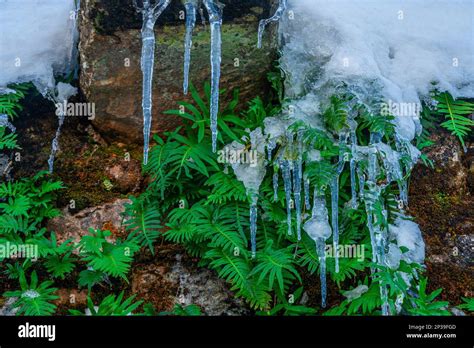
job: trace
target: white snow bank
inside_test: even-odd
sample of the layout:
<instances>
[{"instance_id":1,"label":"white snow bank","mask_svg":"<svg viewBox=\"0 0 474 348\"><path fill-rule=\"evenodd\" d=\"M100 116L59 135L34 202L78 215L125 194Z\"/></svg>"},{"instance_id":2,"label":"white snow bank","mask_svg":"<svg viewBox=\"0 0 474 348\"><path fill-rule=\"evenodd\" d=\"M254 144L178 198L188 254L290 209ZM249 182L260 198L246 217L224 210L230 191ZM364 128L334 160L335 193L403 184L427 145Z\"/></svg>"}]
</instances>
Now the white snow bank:
<instances>
[{"instance_id":1,"label":"white snow bank","mask_svg":"<svg viewBox=\"0 0 474 348\"><path fill-rule=\"evenodd\" d=\"M38 84L52 88L54 87L53 73L67 73L72 65L75 34L75 7L74 0L0 0L0 86L4 86L10 83L30 81L34 81Z\"/></svg>"},{"instance_id":2,"label":"white snow bank","mask_svg":"<svg viewBox=\"0 0 474 348\"><path fill-rule=\"evenodd\" d=\"M282 65L288 74L287 91L289 97L300 96L318 90L321 97L323 92L320 87L341 81L361 87L370 95L379 92L384 99L397 103L419 103L419 96L427 96L435 82L440 90L447 90L456 97L474 97L474 0L290 0L289 7L290 12L280 27L283 35L283 52ZM415 136L414 115L405 115L396 118L400 135L409 140Z\"/></svg>"}]
</instances>

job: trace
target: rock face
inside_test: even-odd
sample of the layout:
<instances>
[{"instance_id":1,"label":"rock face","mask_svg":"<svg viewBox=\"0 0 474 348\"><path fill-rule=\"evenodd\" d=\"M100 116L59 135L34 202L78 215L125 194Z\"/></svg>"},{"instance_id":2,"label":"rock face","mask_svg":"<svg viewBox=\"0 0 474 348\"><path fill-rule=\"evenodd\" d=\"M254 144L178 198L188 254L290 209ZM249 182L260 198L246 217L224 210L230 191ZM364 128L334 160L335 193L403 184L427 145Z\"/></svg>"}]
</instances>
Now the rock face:
<instances>
[{"instance_id":1,"label":"rock face","mask_svg":"<svg viewBox=\"0 0 474 348\"><path fill-rule=\"evenodd\" d=\"M474 143L469 141L466 143L468 151L464 153L457 139L440 130L431 136L435 144L424 151L434 163L434 170L419 163L415 168L410 179L410 215L414 216L422 231L426 246L426 258L427 276L429 280L429 292L443 287L441 298L450 301L452 306L462 302L461 297L473 297L472 281L474 274L474 211L472 207L474 203L474 192L472 182L472 161L474 154Z\"/></svg>"},{"instance_id":2,"label":"rock face","mask_svg":"<svg viewBox=\"0 0 474 348\"><path fill-rule=\"evenodd\" d=\"M242 299L238 298L229 290L229 286L224 280L217 278L215 273L205 268L197 267L194 261L176 246L164 245L155 249L156 255L153 260L139 261L132 267L131 276L131 293L136 294L138 298L153 305L158 312L171 310L175 304L187 305L194 304L200 307L204 315L247 315L252 313Z\"/></svg>"},{"instance_id":3,"label":"rock face","mask_svg":"<svg viewBox=\"0 0 474 348\"><path fill-rule=\"evenodd\" d=\"M88 228L107 230L112 232L112 237L121 237L124 229L121 223L122 219L121 213L124 211L124 204L131 201L127 199L118 199L112 202L104 204L100 206L84 209L75 214L71 214L67 208L63 209L62 216L54 218L48 222L48 230L56 232L58 242L61 243L68 239L72 239L76 243L80 241L81 237L88 234Z\"/></svg>"},{"instance_id":4,"label":"rock face","mask_svg":"<svg viewBox=\"0 0 474 348\"><path fill-rule=\"evenodd\" d=\"M142 130L141 91L142 75L140 67L141 41L140 36L141 16L134 11L131 0L83 0L81 4L80 31L80 86L88 102L95 103L96 116L92 123L108 138L119 136L123 141L134 142L142 140ZM260 51L256 47L258 20L269 15L274 0L252 0L234 1L221 1L226 5L224 9L224 22L222 34L222 69L221 88L229 91L239 87L241 105L267 90L266 75L276 57L275 25L269 27L269 32L265 37L265 45ZM162 114L166 110L177 108L177 101L190 100L182 92L184 41L184 8L180 1L174 0L158 21L155 28L156 38L155 66L153 88L153 117L152 132L159 132L172 129L180 123L178 117ZM210 80L210 40L209 25L202 26L198 15L193 41L190 81L202 92L204 81ZM225 93L220 104L224 105L232 93Z\"/></svg>"}]
</instances>

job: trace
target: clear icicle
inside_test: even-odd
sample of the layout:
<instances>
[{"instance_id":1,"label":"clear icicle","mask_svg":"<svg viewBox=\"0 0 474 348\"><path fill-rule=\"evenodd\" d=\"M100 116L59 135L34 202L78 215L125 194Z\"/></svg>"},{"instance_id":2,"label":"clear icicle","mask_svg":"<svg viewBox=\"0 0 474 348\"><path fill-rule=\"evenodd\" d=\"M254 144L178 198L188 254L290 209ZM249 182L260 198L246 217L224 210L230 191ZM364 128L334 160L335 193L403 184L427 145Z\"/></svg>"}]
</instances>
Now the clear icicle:
<instances>
[{"instance_id":1,"label":"clear icicle","mask_svg":"<svg viewBox=\"0 0 474 348\"><path fill-rule=\"evenodd\" d=\"M302 132L298 130L297 139L297 159L294 163L293 177L294 179L294 196L296 215L296 222L297 236L298 240L301 240L301 188L303 172L302 167L302 155L303 149Z\"/></svg>"},{"instance_id":2,"label":"clear icicle","mask_svg":"<svg viewBox=\"0 0 474 348\"><path fill-rule=\"evenodd\" d=\"M280 166L282 173L286 202L287 216L288 234L291 235L292 233L291 218L292 220L291 211L291 196L292 188L291 177L290 164L288 160L282 160L280 164Z\"/></svg>"},{"instance_id":3,"label":"clear icicle","mask_svg":"<svg viewBox=\"0 0 474 348\"><path fill-rule=\"evenodd\" d=\"M53 173L54 167L54 162L56 154L59 148L59 139L64 121L65 117L65 104L69 98L77 93L77 89L70 85L65 83L59 82L56 86L54 90L49 89L44 95L56 105L56 111L58 118L58 126L56 130L55 136L52 142L52 145L48 162L48 168L50 173Z\"/></svg>"},{"instance_id":4,"label":"clear icicle","mask_svg":"<svg viewBox=\"0 0 474 348\"><path fill-rule=\"evenodd\" d=\"M351 157L349 165L350 165L350 171L351 193L351 207L354 209L358 208L357 207L357 198L356 177L356 154L357 156L356 149L356 143L357 141L355 132L351 132Z\"/></svg>"},{"instance_id":5,"label":"clear icicle","mask_svg":"<svg viewBox=\"0 0 474 348\"><path fill-rule=\"evenodd\" d=\"M273 178L272 176L273 184L274 198L274 202L278 201L278 197L279 181L279 170L278 166L275 166L274 169Z\"/></svg>"},{"instance_id":6,"label":"clear icicle","mask_svg":"<svg viewBox=\"0 0 474 348\"><path fill-rule=\"evenodd\" d=\"M52 142L52 145L49 158L48 160L48 164L49 172L53 174L55 156L59 148L59 139L64 121L65 116L63 111L60 111L58 117L58 126L56 130L55 136Z\"/></svg>"},{"instance_id":7,"label":"clear icicle","mask_svg":"<svg viewBox=\"0 0 474 348\"><path fill-rule=\"evenodd\" d=\"M151 129L152 115L152 86L154 65L155 45L155 38L154 27L157 20L162 13L170 3L172 0L161 0L152 6L150 0L143 0L143 8L139 9L136 5L136 1L133 2L137 8L142 14L143 23L141 33L142 42L141 61L141 68L143 76L142 97L142 104L144 123L143 133L144 135L144 157L143 161L146 165L148 161L149 145L149 141Z\"/></svg>"},{"instance_id":8,"label":"clear icicle","mask_svg":"<svg viewBox=\"0 0 474 348\"><path fill-rule=\"evenodd\" d=\"M216 0L204 0L204 5L209 15L209 19L211 30L211 90L210 113L211 122L212 142L212 147L214 153L217 149L217 136L218 132L217 125L217 120L219 108L219 85L221 69L221 31L222 23L223 5Z\"/></svg>"},{"instance_id":9,"label":"clear icicle","mask_svg":"<svg viewBox=\"0 0 474 348\"><path fill-rule=\"evenodd\" d=\"M198 0L186 0L185 4L184 4L186 12L186 26L185 43L184 66L184 73L183 88L184 94L188 94L189 78L190 65L191 59L192 37L196 21L196 17L198 2Z\"/></svg>"},{"instance_id":10,"label":"clear icicle","mask_svg":"<svg viewBox=\"0 0 474 348\"><path fill-rule=\"evenodd\" d=\"M307 210L311 209L310 198L310 183L309 179L305 178L304 179L304 189L305 201L305 205Z\"/></svg>"},{"instance_id":11,"label":"clear icicle","mask_svg":"<svg viewBox=\"0 0 474 348\"><path fill-rule=\"evenodd\" d=\"M312 217L302 226L311 239L315 241L316 245L316 251L319 258L320 268L321 294L322 298L321 301L323 309L326 305L326 296L327 292L326 287L326 267L325 246L325 242L331 235L331 227L328 220L328 214L325 197L323 191L319 192L317 188L314 191Z\"/></svg>"},{"instance_id":12,"label":"clear icicle","mask_svg":"<svg viewBox=\"0 0 474 348\"><path fill-rule=\"evenodd\" d=\"M336 175L332 179L330 184L331 192L331 219L333 231L333 243L335 263L335 272L339 274L339 260L338 256L339 236L338 206L339 202L339 177L343 170L345 162L344 159L345 155L343 154L341 149L341 153L339 157L339 161L336 170ZM342 146L342 140L339 145Z\"/></svg>"},{"instance_id":13,"label":"clear icicle","mask_svg":"<svg viewBox=\"0 0 474 348\"><path fill-rule=\"evenodd\" d=\"M338 273L339 271L338 246L339 242L338 209L339 191L339 176L337 175L333 177L330 185L331 191L331 207L333 234L333 243L335 262L335 272Z\"/></svg>"},{"instance_id":14,"label":"clear icicle","mask_svg":"<svg viewBox=\"0 0 474 348\"><path fill-rule=\"evenodd\" d=\"M250 216L250 221L251 243L251 249L252 257L253 259L256 255L256 244L257 222L257 208L258 194L252 193L251 195Z\"/></svg>"},{"instance_id":15,"label":"clear icicle","mask_svg":"<svg viewBox=\"0 0 474 348\"><path fill-rule=\"evenodd\" d=\"M272 153L273 151L276 147L276 140L274 139L270 139L267 144L267 157L269 162L271 161L272 157Z\"/></svg>"},{"instance_id":16,"label":"clear icicle","mask_svg":"<svg viewBox=\"0 0 474 348\"><path fill-rule=\"evenodd\" d=\"M326 265L325 244L325 240L320 238L319 238L315 241L316 245L316 251L319 259L320 269L321 303L321 307L324 308L326 307L327 288L326 279Z\"/></svg>"},{"instance_id":17,"label":"clear icicle","mask_svg":"<svg viewBox=\"0 0 474 348\"><path fill-rule=\"evenodd\" d=\"M4 127L9 128L12 133L14 133L16 130L15 126L11 123L10 123L8 119L8 115L6 114L0 114L0 127Z\"/></svg>"},{"instance_id":18,"label":"clear icicle","mask_svg":"<svg viewBox=\"0 0 474 348\"><path fill-rule=\"evenodd\" d=\"M257 43L258 48L262 48L262 40L265 29L265 28L269 23L274 22L278 22L281 18L287 7L287 0L279 0L279 5L274 15L268 19L264 19L259 22L258 35L258 45Z\"/></svg>"}]
</instances>

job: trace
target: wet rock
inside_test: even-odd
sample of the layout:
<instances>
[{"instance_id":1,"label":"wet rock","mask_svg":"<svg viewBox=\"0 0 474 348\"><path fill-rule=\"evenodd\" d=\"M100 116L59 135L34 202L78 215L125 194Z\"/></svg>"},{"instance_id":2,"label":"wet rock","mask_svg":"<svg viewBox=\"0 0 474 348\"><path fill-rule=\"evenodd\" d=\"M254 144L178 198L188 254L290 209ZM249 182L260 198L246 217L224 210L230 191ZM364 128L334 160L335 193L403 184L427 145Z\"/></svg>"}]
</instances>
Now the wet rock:
<instances>
[{"instance_id":1,"label":"wet rock","mask_svg":"<svg viewBox=\"0 0 474 348\"><path fill-rule=\"evenodd\" d=\"M59 298L53 302L59 307L63 307L69 309L75 309L85 307L87 304L87 290L82 290L61 288L62 289L58 289L55 295L59 296Z\"/></svg>"},{"instance_id":2,"label":"wet rock","mask_svg":"<svg viewBox=\"0 0 474 348\"><path fill-rule=\"evenodd\" d=\"M114 238L123 236L124 232L124 228L121 223L122 219L121 213L124 211L124 204L131 201L127 199L116 199L115 201L95 207L85 209L73 214L69 212L68 208L62 209L62 216L54 218L48 222L47 230L56 232L57 238L60 243L68 239L72 239L76 244L80 240L82 236L87 235L89 228L108 230L112 232L112 237Z\"/></svg>"},{"instance_id":3,"label":"wet rock","mask_svg":"<svg viewBox=\"0 0 474 348\"><path fill-rule=\"evenodd\" d=\"M80 57L81 63L80 86L88 102L95 103L96 116L92 124L108 138L119 138L128 143L142 140L141 82L142 78L140 66L141 40L140 36L141 18L134 10L130 1L92 0L81 1L80 40ZM265 46L260 50L256 48L258 20L269 15L272 0L256 0L234 1L222 1L226 4L222 38L222 70L221 87L228 91L240 87L240 106L245 106L248 101L268 90L266 76L276 57L276 46L275 25L270 26L269 31L265 37ZM184 96L182 91L184 39L184 20L178 16L183 9L180 1L173 1L171 7L167 9L156 25L156 53L153 88L153 133L173 129L181 122L177 116L162 114L167 110L176 108L178 100L190 101L190 96ZM198 20L193 40L192 61L190 79L202 93L203 82L210 80L210 41L209 26L202 26ZM230 99L231 93L222 96L222 107Z\"/></svg>"},{"instance_id":4,"label":"wet rock","mask_svg":"<svg viewBox=\"0 0 474 348\"><path fill-rule=\"evenodd\" d=\"M419 163L414 170L410 180L410 194L431 194L441 192L445 194L462 194L468 192L468 173L469 169L464 160L467 154L463 150L458 139L453 136L447 134L443 131L439 131L432 135L431 140L435 143L424 152L434 163L434 169L429 168Z\"/></svg>"},{"instance_id":5,"label":"wet rock","mask_svg":"<svg viewBox=\"0 0 474 348\"><path fill-rule=\"evenodd\" d=\"M15 316L18 310L18 308L13 308L13 304L16 302L17 298L15 297L9 297L11 298L6 298L5 302L3 304L0 309L0 316Z\"/></svg>"},{"instance_id":6,"label":"wet rock","mask_svg":"<svg viewBox=\"0 0 474 348\"><path fill-rule=\"evenodd\" d=\"M154 305L156 311L170 311L175 304L187 305L194 304L200 306L203 313L207 315L245 315L251 312L241 299L236 299L224 280L218 278L216 274L208 269L197 267L193 261L181 252L176 255L176 250L162 251L167 257L163 258L159 256L152 261L134 266L132 270L131 282L132 292L145 301Z\"/></svg>"},{"instance_id":7,"label":"wet rock","mask_svg":"<svg viewBox=\"0 0 474 348\"><path fill-rule=\"evenodd\" d=\"M141 170L141 165L139 161L134 159L130 159L129 161L123 160L116 164L110 167L106 168L106 172L113 185L117 187L122 193L135 192L139 189L142 181Z\"/></svg>"}]
</instances>

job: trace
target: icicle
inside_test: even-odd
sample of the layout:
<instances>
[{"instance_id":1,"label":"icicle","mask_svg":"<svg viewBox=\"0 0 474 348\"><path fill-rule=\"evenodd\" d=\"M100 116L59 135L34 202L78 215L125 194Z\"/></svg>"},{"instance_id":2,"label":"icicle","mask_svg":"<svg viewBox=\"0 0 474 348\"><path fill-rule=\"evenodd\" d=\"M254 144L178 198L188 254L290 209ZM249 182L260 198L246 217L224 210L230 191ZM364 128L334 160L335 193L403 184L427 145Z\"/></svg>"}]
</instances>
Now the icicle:
<instances>
[{"instance_id":1,"label":"icicle","mask_svg":"<svg viewBox=\"0 0 474 348\"><path fill-rule=\"evenodd\" d=\"M319 238L315 240L316 246L316 251L319 259L320 269L321 303L321 307L324 308L326 307L327 288L326 279L326 265L325 244L325 240L320 238Z\"/></svg>"},{"instance_id":2,"label":"icicle","mask_svg":"<svg viewBox=\"0 0 474 348\"><path fill-rule=\"evenodd\" d=\"M144 135L144 157L143 161L146 166L148 161L149 145L149 140L151 131L152 113L152 86L154 65L155 45L155 38L154 27L157 20L162 13L170 3L172 0L159 0L159 2L153 6L151 5L150 0L143 0L143 8L139 9L135 0L134 4L138 11L142 13L142 17L143 21L141 33L142 42L141 61L141 68L143 76L142 99L142 104L144 123L143 133Z\"/></svg>"},{"instance_id":3,"label":"icicle","mask_svg":"<svg viewBox=\"0 0 474 348\"><path fill-rule=\"evenodd\" d=\"M56 113L58 117L58 126L52 144L50 155L48 161L48 168L50 173L53 173L55 156L59 148L59 139L64 121L66 112L65 105L68 99L73 95L77 94L77 89L68 84L60 82L56 86L55 91L48 90L45 96L55 104L56 108Z\"/></svg>"},{"instance_id":4,"label":"icicle","mask_svg":"<svg viewBox=\"0 0 474 348\"><path fill-rule=\"evenodd\" d=\"M310 183L309 179L305 178L304 179L304 188L305 202L306 210L307 210L311 209L310 198Z\"/></svg>"},{"instance_id":5,"label":"icicle","mask_svg":"<svg viewBox=\"0 0 474 348\"><path fill-rule=\"evenodd\" d=\"M290 164L288 160L281 160L280 164L280 168L281 168L284 186L285 196L286 200L287 218L288 231L288 235L292 235L291 220L292 216L291 215L291 194L292 190L291 177Z\"/></svg>"},{"instance_id":6,"label":"icicle","mask_svg":"<svg viewBox=\"0 0 474 348\"><path fill-rule=\"evenodd\" d=\"M314 191L312 215L311 219L306 222L303 227L307 234L316 242L316 251L319 258L320 268L321 294L322 298L321 301L323 309L326 305L326 267L325 246L325 242L331 235L331 227L328 221L328 210L327 212L325 197L323 192L319 192L317 188Z\"/></svg>"},{"instance_id":7,"label":"icicle","mask_svg":"<svg viewBox=\"0 0 474 348\"><path fill-rule=\"evenodd\" d=\"M15 126L11 123L10 123L8 119L8 115L6 114L0 114L0 127L5 127L10 129L10 131L14 133L16 130Z\"/></svg>"},{"instance_id":8,"label":"icicle","mask_svg":"<svg viewBox=\"0 0 474 348\"><path fill-rule=\"evenodd\" d=\"M332 178L330 185L331 191L331 207L333 235L333 243L335 262L335 272L338 273L339 271L338 246L339 240L338 211L339 189L339 176L337 175Z\"/></svg>"},{"instance_id":9,"label":"icicle","mask_svg":"<svg viewBox=\"0 0 474 348\"><path fill-rule=\"evenodd\" d=\"M55 156L59 148L59 138L61 133L62 125L63 125L65 116L63 111L62 110L59 112L58 119L58 126L56 130L55 136L52 142L52 145L50 155L48 161L49 172L53 174Z\"/></svg>"},{"instance_id":10,"label":"icicle","mask_svg":"<svg viewBox=\"0 0 474 348\"><path fill-rule=\"evenodd\" d=\"M256 244L257 222L257 209L258 193L251 193L250 217L250 221L251 241L251 249L252 257L253 259L256 255Z\"/></svg>"},{"instance_id":11,"label":"icicle","mask_svg":"<svg viewBox=\"0 0 474 348\"><path fill-rule=\"evenodd\" d=\"M273 151L276 147L276 140L274 139L269 139L267 145L267 156L269 163L272 159L272 153Z\"/></svg>"},{"instance_id":12,"label":"icicle","mask_svg":"<svg viewBox=\"0 0 474 348\"><path fill-rule=\"evenodd\" d=\"M274 22L278 22L286 10L287 6L287 0L279 0L279 5L274 15L268 19L264 19L259 22L258 35L258 45L257 43L258 48L262 48L262 39L265 28L269 23Z\"/></svg>"},{"instance_id":13,"label":"icicle","mask_svg":"<svg viewBox=\"0 0 474 348\"><path fill-rule=\"evenodd\" d=\"M339 260L338 255L339 233L338 211L339 197L339 177L343 170L345 162L344 159L345 155L340 148L339 162L337 163L336 174L332 179L330 184L331 192L331 213L332 219L331 219L333 231L333 243L335 259L335 272L339 274ZM340 141L340 147L341 149L344 142Z\"/></svg>"},{"instance_id":14,"label":"icicle","mask_svg":"<svg viewBox=\"0 0 474 348\"><path fill-rule=\"evenodd\" d=\"M198 0L186 0L185 4L184 4L186 12L186 25L185 44L184 67L184 73L183 90L185 95L188 93L189 77L190 64L191 60L192 36L196 21L196 15L198 3Z\"/></svg>"},{"instance_id":15,"label":"icicle","mask_svg":"<svg viewBox=\"0 0 474 348\"><path fill-rule=\"evenodd\" d=\"M278 165L275 165L274 167L274 171L272 179L273 181L274 200L274 202L277 202L278 200L279 179L279 170Z\"/></svg>"},{"instance_id":16,"label":"icicle","mask_svg":"<svg viewBox=\"0 0 474 348\"><path fill-rule=\"evenodd\" d=\"M303 143L302 138L303 134L302 131L298 131L297 136L297 158L294 164L293 170L294 176L293 175L294 181L294 196L296 215L296 219L297 239L301 241L301 183L303 174L302 167L302 161Z\"/></svg>"},{"instance_id":17,"label":"icicle","mask_svg":"<svg viewBox=\"0 0 474 348\"><path fill-rule=\"evenodd\" d=\"M351 192L351 207L354 209L358 208L357 207L357 200L356 179L356 154L357 156L356 149L356 143L357 141L355 132L353 131L350 136L351 142L351 149L350 170Z\"/></svg>"},{"instance_id":18,"label":"icicle","mask_svg":"<svg viewBox=\"0 0 474 348\"><path fill-rule=\"evenodd\" d=\"M211 30L211 90L210 113L211 122L212 142L212 147L214 153L217 149L217 135L218 131L217 126L217 120L219 108L219 87L221 63L221 31L222 23L223 5L216 0L204 0L204 4L209 15L209 19Z\"/></svg>"}]
</instances>

